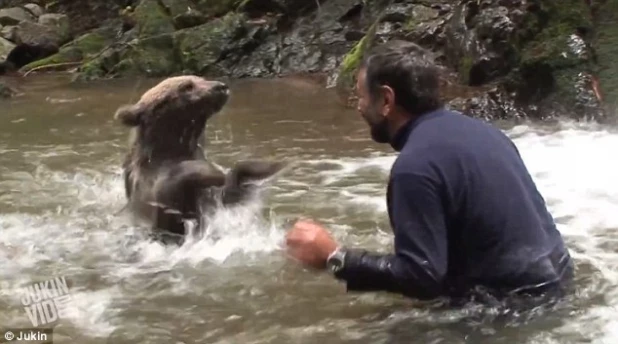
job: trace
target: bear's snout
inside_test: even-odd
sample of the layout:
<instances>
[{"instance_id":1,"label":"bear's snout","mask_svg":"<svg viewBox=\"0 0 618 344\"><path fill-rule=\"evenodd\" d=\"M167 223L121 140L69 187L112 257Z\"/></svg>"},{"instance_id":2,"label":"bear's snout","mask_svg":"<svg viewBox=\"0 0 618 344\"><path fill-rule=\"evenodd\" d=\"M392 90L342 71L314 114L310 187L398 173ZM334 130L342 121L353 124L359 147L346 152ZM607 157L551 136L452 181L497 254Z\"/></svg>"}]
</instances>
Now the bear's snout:
<instances>
[{"instance_id":1,"label":"bear's snout","mask_svg":"<svg viewBox=\"0 0 618 344\"><path fill-rule=\"evenodd\" d=\"M218 83L213 86L213 92L221 93L226 95L229 94L229 89L228 85L222 82L216 82Z\"/></svg>"}]
</instances>

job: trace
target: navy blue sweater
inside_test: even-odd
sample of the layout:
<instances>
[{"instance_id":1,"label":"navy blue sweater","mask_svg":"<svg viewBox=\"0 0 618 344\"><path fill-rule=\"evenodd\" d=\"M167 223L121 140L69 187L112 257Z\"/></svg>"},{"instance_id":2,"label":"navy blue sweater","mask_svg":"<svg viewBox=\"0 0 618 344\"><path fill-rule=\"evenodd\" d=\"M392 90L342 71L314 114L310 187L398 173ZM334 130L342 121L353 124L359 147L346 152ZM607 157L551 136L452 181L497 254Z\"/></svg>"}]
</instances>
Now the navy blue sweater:
<instances>
[{"instance_id":1,"label":"navy blue sweater","mask_svg":"<svg viewBox=\"0 0 618 344\"><path fill-rule=\"evenodd\" d=\"M565 272L572 272L572 261L545 203L514 144L502 131L487 123L455 112L443 109L418 117L399 131L391 144L400 153L392 168L387 193L388 211L395 239L395 254L382 255L362 250L348 250L343 269L335 275L346 282L349 291L386 290L421 299L429 299L442 296L463 296L478 286L501 293L506 293L560 282Z\"/></svg>"}]
</instances>

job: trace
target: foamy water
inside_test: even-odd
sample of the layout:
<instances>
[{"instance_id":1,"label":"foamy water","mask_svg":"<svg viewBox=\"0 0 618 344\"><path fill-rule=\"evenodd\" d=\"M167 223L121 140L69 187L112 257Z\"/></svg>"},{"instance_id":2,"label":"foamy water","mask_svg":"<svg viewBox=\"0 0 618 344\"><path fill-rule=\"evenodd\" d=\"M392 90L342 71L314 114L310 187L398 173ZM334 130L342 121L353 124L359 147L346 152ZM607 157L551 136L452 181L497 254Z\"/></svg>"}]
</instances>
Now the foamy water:
<instances>
[{"instance_id":1,"label":"foamy water","mask_svg":"<svg viewBox=\"0 0 618 344\"><path fill-rule=\"evenodd\" d=\"M65 275L72 283L73 309L60 323L59 329L68 335L78 331L91 342L96 339L105 340L117 330L148 331L148 326L161 326L163 332L197 318L192 304L232 304L236 294L239 304L216 315L201 316L204 335L193 340L215 338L220 342L264 342L275 333L295 338L294 331L317 333L339 329L351 340L362 338L366 334L362 322L342 319L315 323L314 328L296 325L264 324L279 311L284 319L297 303L310 302L294 292L297 284L330 283L309 274L284 275L289 268L282 247L286 223L303 214L321 214L320 220L332 229L336 238L344 242L382 250L388 249L392 240L385 213L385 182L395 156L375 153L364 157L326 156L307 160L274 182L261 199L243 207L221 210L210 220L211 229L222 237L217 242L206 238L177 248L146 241L142 230L134 226L128 217L119 212L125 203L120 169L107 161L96 167L82 165L71 171L55 169L48 159L62 157L79 161L80 151L93 148L66 146L59 150L55 147L25 147L24 152L30 162L19 170L2 170L0 202L10 205L11 211L0 215L0 276L4 282L0 304L7 310L0 313L0 324L7 326L31 326L15 291L35 281ZM614 158L618 140L618 133L590 126L566 124L560 130L547 132L523 126L509 130L547 201L578 263L589 264L590 286L582 286L580 299L601 299L553 331L544 331L527 339L527 343L564 343L567 338L586 338L598 343L615 343L618 339L618 283L618 251L615 247L618 237L618 159ZM130 314L137 307L153 308L159 301L166 304L160 314L176 319L163 326L154 320L135 320ZM228 337L216 333L239 321L245 323L234 332L227 329ZM188 304L175 307L173 299L188 297ZM354 301L369 307L372 301ZM267 304L273 304L271 311L262 309ZM272 315L260 317L261 310ZM285 306L276 306L278 297ZM0 154L16 154L7 149ZM256 302L268 296L273 299Z\"/></svg>"}]
</instances>

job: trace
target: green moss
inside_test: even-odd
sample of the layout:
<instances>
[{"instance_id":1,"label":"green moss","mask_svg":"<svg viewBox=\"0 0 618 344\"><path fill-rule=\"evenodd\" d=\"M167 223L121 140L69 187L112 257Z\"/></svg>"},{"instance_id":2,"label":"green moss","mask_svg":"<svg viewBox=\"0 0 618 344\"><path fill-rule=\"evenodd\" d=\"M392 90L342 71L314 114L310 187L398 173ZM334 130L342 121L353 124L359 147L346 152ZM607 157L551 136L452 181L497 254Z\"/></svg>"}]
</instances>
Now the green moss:
<instances>
[{"instance_id":1,"label":"green moss","mask_svg":"<svg viewBox=\"0 0 618 344\"><path fill-rule=\"evenodd\" d=\"M373 44L378 23L380 20L379 18L369 29L366 35L360 40L356 44L344 57L339 69L339 74L337 83L337 87L341 90L348 90L353 88L356 78L356 73L367 50L370 49Z\"/></svg>"},{"instance_id":2,"label":"green moss","mask_svg":"<svg viewBox=\"0 0 618 344\"><path fill-rule=\"evenodd\" d=\"M599 8L596 29L597 33L595 43L595 47L598 57L600 67L598 71L599 82L605 101L616 108L618 108L618 15L618 0L608 0Z\"/></svg>"},{"instance_id":3,"label":"green moss","mask_svg":"<svg viewBox=\"0 0 618 344\"><path fill-rule=\"evenodd\" d=\"M80 67L79 73L75 74L72 81L86 81L98 79L104 77L106 73L105 72L96 61L91 61L86 63Z\"/></svg>"},{"instance_id":4,"label":"green moss","mask_svg":"<svg viewBox=\"0 0 618 344\"><path fill-rule=\"evenodd\" d=\"M144 35L144 31L131 43L119 47L112 53L85 64L80 69L80 74L75 80L89 80L105 76L119 76L142 75L153 77L163 77L184 72L188 73L203 74L213 70L212 66L219 60L228 42L232 40L246 21L246 17L242 14L231 12L223 17L212 20L206 24L167 33L162 33L164 30L152 35ZM152 29L148 33L156 33Z\"/></svg>"},{"instance_id":5,"label":"green moss","mask_svg":"<svg viewBox=\"0 0 618 344\"><path fill-rule=\"evenodd\" d=\"M459 64L458 73L462 83L467 85L469 83L470 77L470 72L473 66L474 62L474 61L470 56L464 55L460 60Z\"/></svg>"},{"instance_id":6,"label":"green moss","mask_svg":"<svg viewBox=\"0 0 618 344\"><path fill-rule=\"evenodd\" d=\"M177 41L181 62L184 70L194 73L205 73L209 67L219 60L227 41L231 39L246 20L244 14L230 13L222 18L213 20L205 24L187 29L181 30L175 33L175 40Z\"/></svg>"},{"instance_id":7,"label":"green moss","mask_svg":"<svg viewBox=\"0 0 618 344\"><path fill-rule=\"evenodd\" d=\"M569 37L581 28L591 30L593 26L591 13L585 2L578 0L565 0L561 2L545 0L539 1L540 9L527 15L520 31L518 44L521 52L521 58L524 63L532 63L541 61L557 68L572 66L574 59L563 55L567 48Z\"/></svg>"},{"instance_id":8,"label":"green moss","mask_svg":"<svg viewBox=\"0 0 618 344\"><path fill-rule=\"evenodd\" d=\"M567 99L575 99L573 81L577 73L591 68L592 62L570 53L569 48L570 36L581 31L591 31L593 26L591 11L583 0L564 0L560 2L549 0L538 0L532 3L538 8L528 12L516 35L514 42L518 55L517 59L519 66L514 72L520 75L511 75L510 79L517 89L533 97L527 100L536 101L550 93L555 92ZM552 79L549 81L541 80L540 77Z\"/></svg>"},{"instance_id":9,"label":"green moss","mask_svg":"<svg viewBox=\"0 0 618 344\"><path fill-rule=\"evenodd\" d=\"M113 71L119 71L122 66L123 76L129 72L136 72L137 74L144 75L151 77L161 77L170 75L179 71L180 62L178 56L173 33L140 39L136 44L126 51L124 55L120 57L120 66L115 66Z\"/></svg>"},{"instance_id":10,"label":"green moss","mask_svg":"<svg viewBox=\"0 0 618 344\"><path fill-rule=\"evenodd\" d=\"M35 61L21 68L22 71L28 71L41 66L82 61L91 58L97 54L102 50L113 42L113 33L108 29L100 29L98 30L84 34L75 40L61 47L58 53L43 59Z\"/></svg>"},{"instance_id":11,"label":"green moss","mask_svg":"<svg viewBox=\"0 0 618 344\"><path fill-rule=\"evenodd\" d=\"M367 42L367 36L365 36L345 55L341 65L341 73L348 73L356 70L362 58Z\"/></svg>"},{"instance_id":12,"label":"green moss","mask_svg":"<svg viewBox=\"0 0 618 344\"><path fill-rule=\"evenodd\" d=\"M165 35L171 33L175 30L171 17L168 15L164 6L156 0L142 0L132 15L137 24L138 34L139 37L148 37L160 35Z\"/></svg>"}]
</instances>

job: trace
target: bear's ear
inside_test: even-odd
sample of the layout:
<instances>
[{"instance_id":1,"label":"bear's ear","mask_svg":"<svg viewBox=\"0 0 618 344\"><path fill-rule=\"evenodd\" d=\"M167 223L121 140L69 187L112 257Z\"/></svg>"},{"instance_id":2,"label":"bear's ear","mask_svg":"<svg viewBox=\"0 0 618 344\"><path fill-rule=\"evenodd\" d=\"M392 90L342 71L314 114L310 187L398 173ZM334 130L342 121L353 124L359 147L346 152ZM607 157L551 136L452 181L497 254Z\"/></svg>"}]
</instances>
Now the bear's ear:
<instances>
[{"instance_id":1,"label":"bear's ear","mask_svg":"<svg viewBox=\"0 0 618 344\"><path fill-rule=\"evenodd\" d=\"M139 126L141 119L142 109L139 105L135 104L136 105L124 105L118 108L113 118L121 121L121 123L127 126Z\"/></svg>"}]
</instances>

